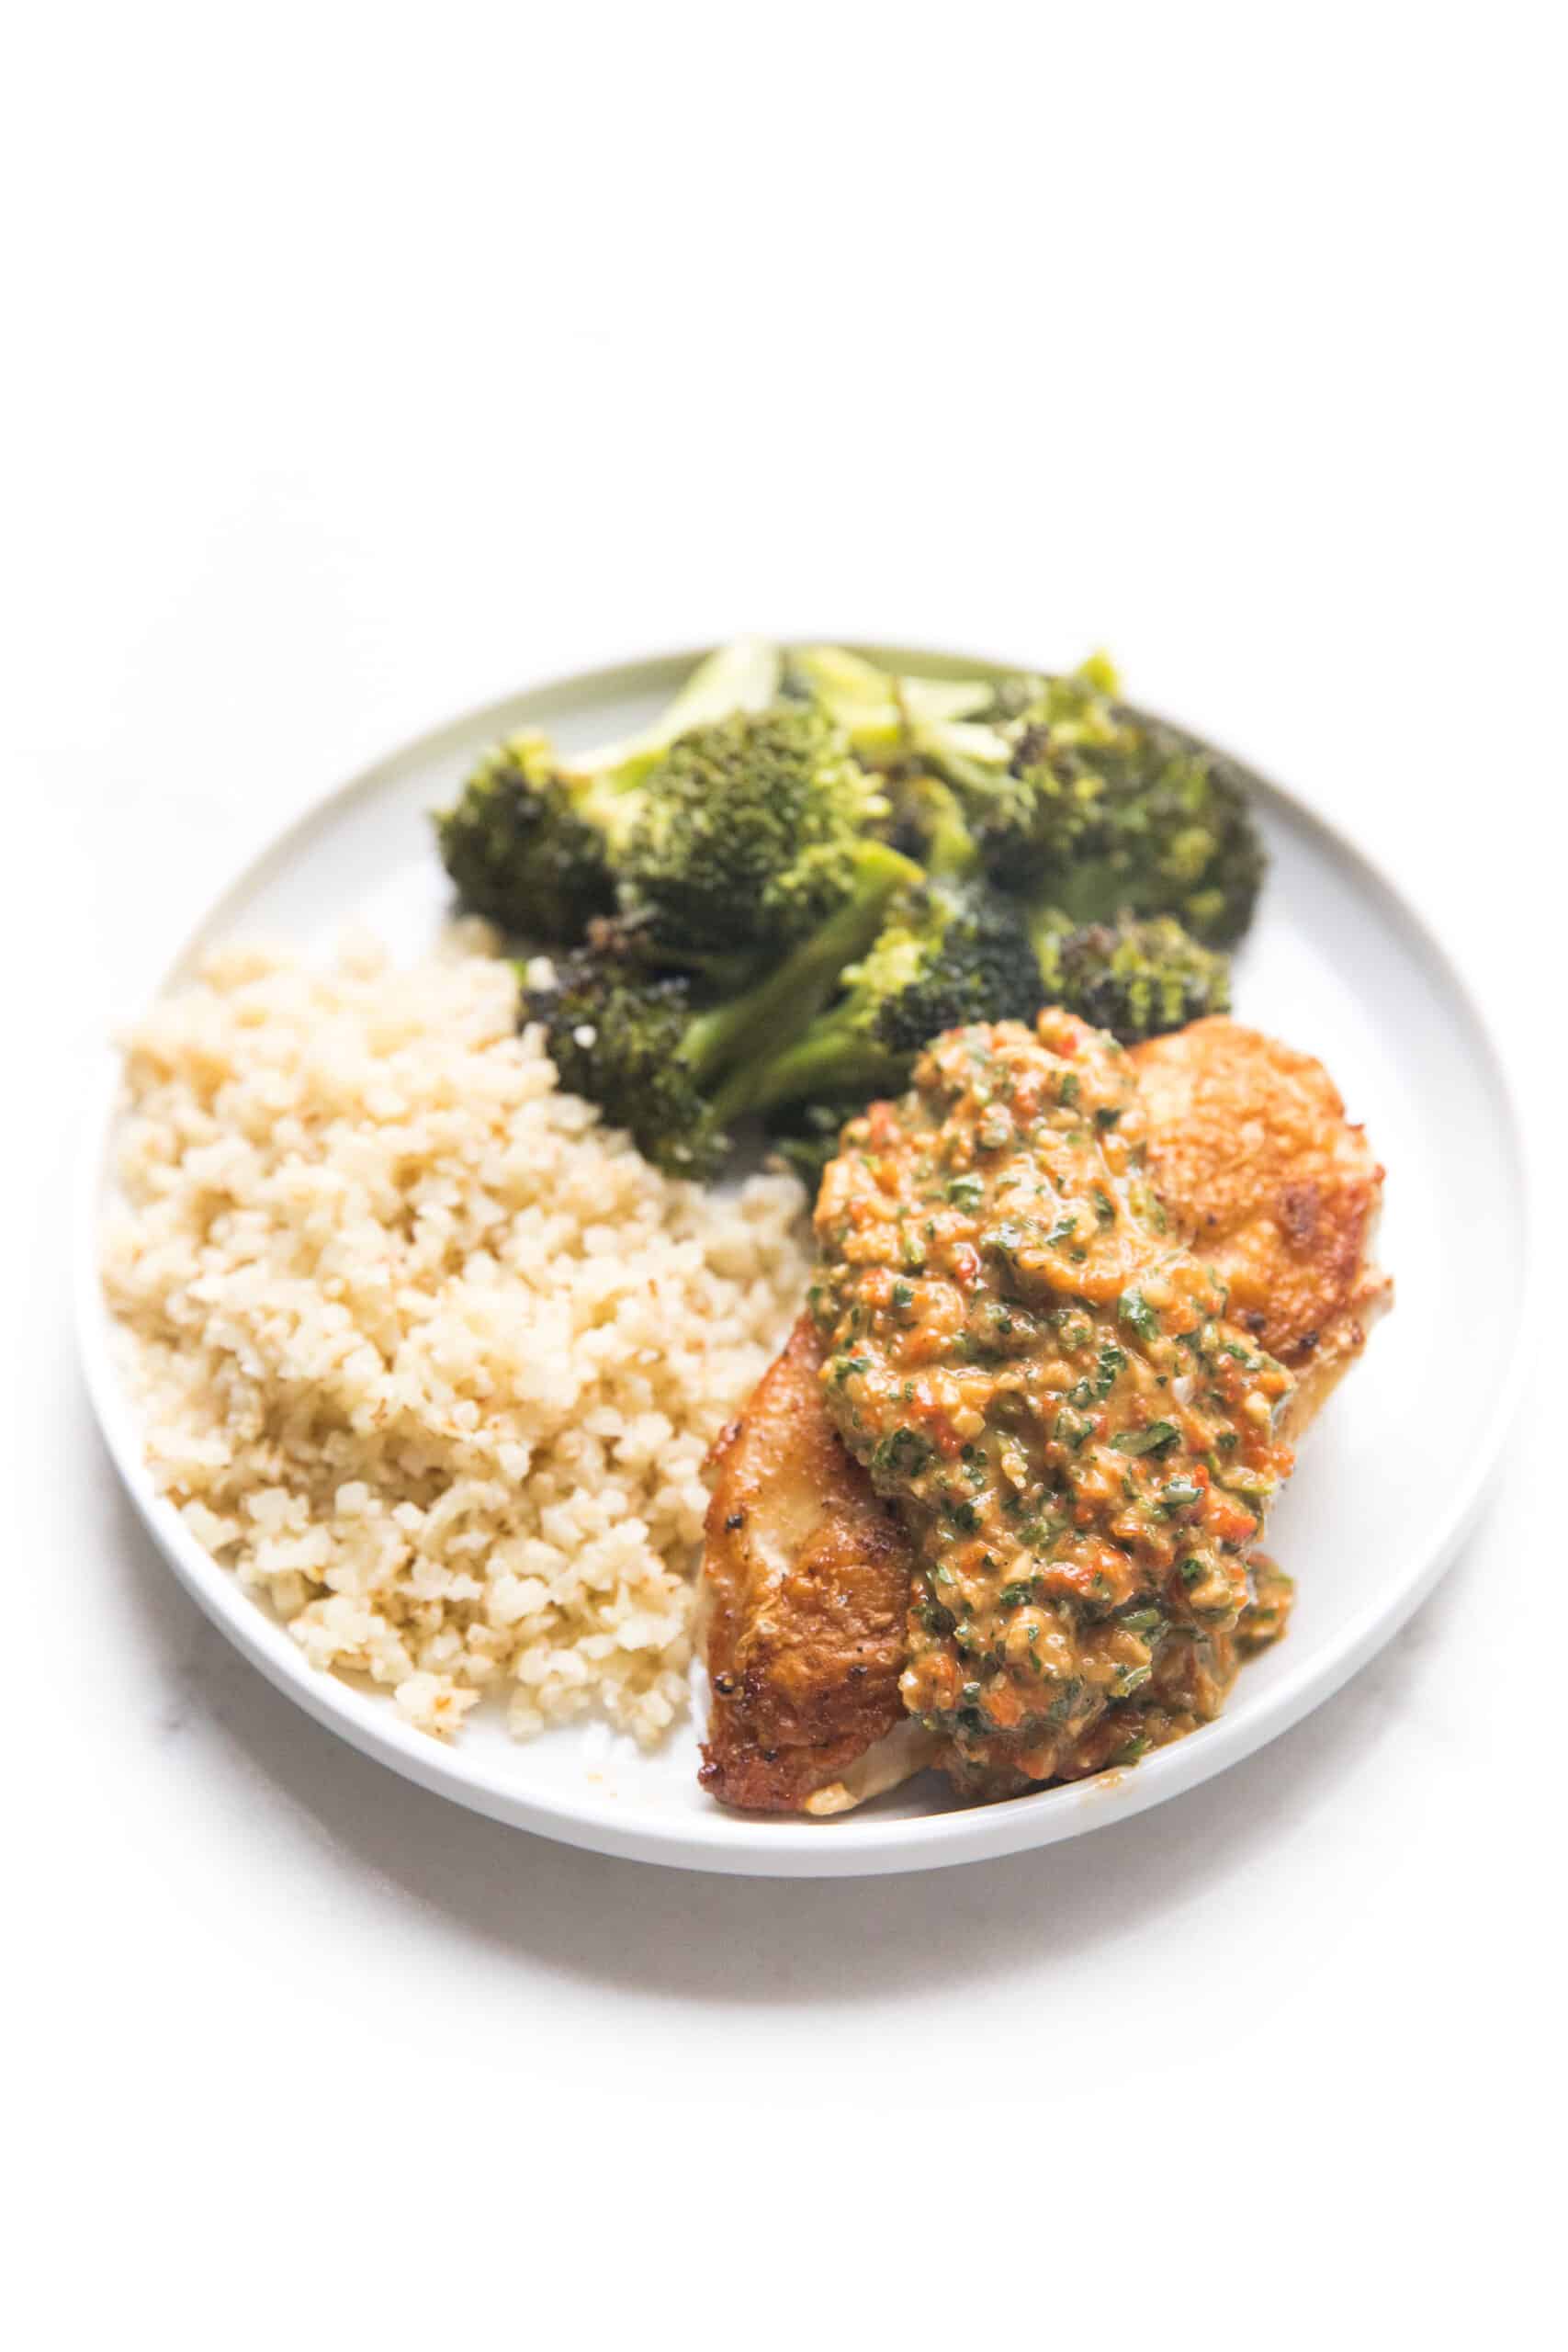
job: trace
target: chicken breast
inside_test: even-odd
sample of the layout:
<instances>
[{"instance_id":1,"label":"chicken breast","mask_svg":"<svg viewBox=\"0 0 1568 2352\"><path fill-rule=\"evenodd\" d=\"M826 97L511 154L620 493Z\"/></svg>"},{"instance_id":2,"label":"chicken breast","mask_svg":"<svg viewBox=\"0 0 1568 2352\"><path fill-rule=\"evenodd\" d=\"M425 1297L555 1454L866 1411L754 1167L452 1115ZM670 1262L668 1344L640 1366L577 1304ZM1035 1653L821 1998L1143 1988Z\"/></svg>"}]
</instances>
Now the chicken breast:
<instances>
[{"instance_id":1,"label":"chicken breast","mask_svg":"<svg viewBox=\"0 0 1568 2352\"><path fill-rule=\"evenodd\" d=\"M704 1570L709 1610L710 1726L700 1779L721 1802L762 1811L840 1812L931 1762L935 1746L905 1712L897 1685L908 1654L906 1619L914 1558L901 1525L837 1436L819 1381L823 1345L805 1316L740 1418L722 1433L709 1460L714 1483ZM1371 1260L1382 1175L1322 1064L1235 1023L1214 1018L1135 1049L1133 1057L1150 1116L1150 1156L1156 1189L1231 1285L1232 1314L1297 1376L1290 1426L1297 1436L1362 1347L1371 1321L1391 1303L1392 1284Z\"/></svg>"},{"instance_id":2,"label":"chicken breast","mask_svg":"<svg viewBox=\"0 0 1568 2352\"><path fill-rule=\"evenodd\" d=\"M773 1811L836 1812L871 1792L864 1773L846 1783L844 1774L906 1719L897 1684L904 1662L910 1562L901 1527L839 1439L824 1403L819 1376L824 1350L810 1317L804 1314L740 1417L721 1433L708 1459L712 1488L704 1559L711 1707L700 1781L730 1806Z\"/></svg>"},{"instance_id":3,"label":"chicken breast","mask_svg":"<svg viewBox=\"0 0 1568 2352\"><path fill-rule=\"evenodd\" d=\"M1149 1168L1156 1188L1229 1285L1231 1315L1294 1375L1299 1385L1289 1414L1290 1430L1299 1435L1364 1346L1369 1329L1392 1302L1392 1284L1371 1258L1384 1175L1321 1062L1231 1020L1215 1017L1143 1044L1132 1053L1149 1118Z\"/></svg>"}]
</instances>

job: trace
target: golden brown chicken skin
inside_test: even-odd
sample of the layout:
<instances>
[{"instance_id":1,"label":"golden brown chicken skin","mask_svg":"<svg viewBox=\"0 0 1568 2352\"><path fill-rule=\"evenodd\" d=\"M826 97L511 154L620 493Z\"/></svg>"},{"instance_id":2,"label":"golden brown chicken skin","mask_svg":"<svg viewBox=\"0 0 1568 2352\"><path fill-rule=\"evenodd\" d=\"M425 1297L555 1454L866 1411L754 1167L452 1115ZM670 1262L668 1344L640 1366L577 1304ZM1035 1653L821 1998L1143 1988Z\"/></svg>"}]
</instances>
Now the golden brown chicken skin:
<instances>
[{"instance_id":1,"label":"golden brown chicken skin","mask_svg":"<svg viewBox=\"0 0 1568 2352\"><path fill-rule=\"evenodd\" d=\"M1141 1045L1132 1053L1148 1116L1148 1165L1156 1189L1229 1286L1229 1314L1294 1374L1298 1385L1288 1424L1299 1434L1363 1347L1371 1324L1392 1303L1392 1283L1374 1264L1371 1252L1384 1175L1321 1062L1231 1020L1216 1017Z\"/></svg>"},{"instance_id":2,"label":"golden brown chicken skin","mask_svg":"<svg viewBox=\"0 0 1568 2352\"><path fill-rule=\"evenodd\" d=\"M899 1697L914 1552L901 1526L836 1434L819 1377L824 1345L806 1316L741 1415L715 1444L704 1576L713 1611L707 1654L714 1698L701 1780L721 1802L764 1811L834 1813L931 1759ZM1322 1065L1236 1023L1213 1019L1134 1050L1148 1115L1149 1159L1160 1193L1232 1285L1231 1313L1298 1377L1291 1429L1297 1436L1360 1347L1392 1287L1370 1259L1382 1175ZM1217 1710L1240 1651L1280 1630L1290 1589L1270 1566L1235 1636L1223 1636L1213 1690L1168 1694L1174 1724L1184 1707L1194 1724ZM1100 1769L1113 1747L1114 1709L1066 1766L1066 1777Z\"/></svg>"},{"instance_id":3,"label":"golden brown chicken skin","mask_svg":"<svg viewBox=\"0 0 1568 2352\"><path fill-rule=\"evenodd\" d=\"M740 1417L723 1430L708 1458L712 1487L704 1562L712 1707L700 1779L712 1794L732 1806L772 1811L835 1811L852 1800L841 1776L905 1716L897 1687L904 1658L910 1560L898 1522L839 1440L821 1398L823 1344L809 1316L804 1314Z\"/></svg>"}]
</instances>

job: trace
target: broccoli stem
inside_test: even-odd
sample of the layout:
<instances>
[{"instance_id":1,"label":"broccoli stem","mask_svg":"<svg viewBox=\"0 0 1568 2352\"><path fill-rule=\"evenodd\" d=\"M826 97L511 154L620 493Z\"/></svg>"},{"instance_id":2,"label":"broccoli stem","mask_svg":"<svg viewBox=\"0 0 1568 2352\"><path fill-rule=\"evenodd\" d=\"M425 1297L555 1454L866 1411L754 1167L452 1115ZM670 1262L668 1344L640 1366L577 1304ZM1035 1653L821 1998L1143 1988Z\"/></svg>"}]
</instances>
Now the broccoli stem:
<instances>
[{"instance_id":1,"label":"broccoli stem","mask_svg":"<svg viewBox=\"0 0 1568 2352\"><path fill-rule=\"evenodd\" d=\"M892 1053L874 1038L858 1032L847 1022L836 1023L830 1014L769 1063L753 1091L747 1107L767 1113L804 1101L872 1095L901 1086L908 1072L908 1057Z\"/></svg>"},{"instance_id":2,"label":"broccoli stem","mask_svg":"<svg viewBox=\"0 0 1568 2352\"><path fill-rule=\"evenodd\" d=\"M844 968L865 952L879 930L889 901L898 890L919 881L919 867L882 842L868 840L855 854L855 886L849 899L764 978L742 995L695 1018L682 1045L682 1056L701 1085L721 1080L712 1097L716 1118L726 1123L753 1109L777 1057L803 1035L830 997Z\"/></svg>"},{"instance_id":3,"label":"broccoli stem","mask_svg":"<svg viewBox=\"0 0 1568 2352\"><path fill-rule=\"evenodd\" d=\"M739 711L760 712L775 699L783 663L776 645L751 636L717 648L699 663L668 706L649 726L630 736L565 761L567 774L613 781L619 785L635 784L681 734Z\"/></svg>"},{"instance_id":4,"label":"broccoli stem","mask_svg":"<svg viewBox=\"0 0 1568 2352\"><path fill-rule=\"evenodd\" d=\"M964 816L956 796L948 786L932 778L926 788L925 803L931 827L923 861L929 874L941 878L961 879L976 872L979 862L977 846Z\"/></svg>"}]
</instances>

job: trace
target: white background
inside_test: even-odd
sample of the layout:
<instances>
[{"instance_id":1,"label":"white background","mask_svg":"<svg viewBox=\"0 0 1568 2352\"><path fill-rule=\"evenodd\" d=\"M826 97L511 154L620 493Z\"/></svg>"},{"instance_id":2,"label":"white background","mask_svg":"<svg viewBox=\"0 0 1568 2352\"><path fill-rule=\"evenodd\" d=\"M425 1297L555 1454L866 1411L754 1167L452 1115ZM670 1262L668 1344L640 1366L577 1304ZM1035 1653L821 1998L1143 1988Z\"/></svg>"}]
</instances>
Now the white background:
<instances>
[{"instance_id":1,"label":"white background","mask_svg":"<svg viewBox=\"0 0 1568 2352\"><path fill-rule=\"evenodd\" d=\"M1355 830L1498 978L1554 1208L1562 1079L1562 463L1561 81L1547 7L714 6L417 9L383 6L50 7L13 38L0 104L6 263L3 534L6 1278L7 1871L6 2143L20 2164L17 2344L404 2341L640 2333L835 2343L853 2336L1134 2337L1538 2340L1555 2269L1562 2120L1562 1406L1537 1382L1487 1518L1436 1600L1353 1687L1262 1756L1168 1808L1072 1846L927 1880L773 1886L660 1872L553 1849L446 1808L338 1747L231 1656L175 1589L117 1496L76 1385L66 1317L63 1202L82 1071L225 875L310 798L429 721L558 670L750 628L947 643L1055 664L1108 642L1143 697L1231 741ZM1454 1267L1453 1411L1466 1414L1464 1302L1480 1263Z\"/></svg>"}]
</instances>

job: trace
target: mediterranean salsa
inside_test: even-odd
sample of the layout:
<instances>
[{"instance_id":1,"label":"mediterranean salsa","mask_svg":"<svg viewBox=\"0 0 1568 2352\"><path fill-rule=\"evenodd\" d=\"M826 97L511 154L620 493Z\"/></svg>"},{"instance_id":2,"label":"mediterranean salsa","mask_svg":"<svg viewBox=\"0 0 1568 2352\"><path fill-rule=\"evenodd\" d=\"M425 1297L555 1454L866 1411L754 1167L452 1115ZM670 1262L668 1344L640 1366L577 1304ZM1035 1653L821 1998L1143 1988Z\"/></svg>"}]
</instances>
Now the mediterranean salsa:
<instances>
[{"instance_id":1,"label":"mediterranean salsa","mask_svg":"<svg viewBox=\"0 0 1568 2352\"><path fill-rule=\"evenodd\" d=\"M1053 1009L1032 1029L1012 1021L947 1032L920 1057L910 1093L851 1123L823 1182L815 1216L823 1261L810 1306L829 1347L821 1377L839 1432L909 1526L918 1555L901 1692L908 1711L942 1737L947 1770L968 1793L994 1796L1132 1761L1217 1713L1242 1652L1278 1636L1290 1604L1290 1581L1255 1553L1267 1507L1293 1457L1275 1435L1292 1376L1225 1318L1225 1285L1173 1226L1146 1175L1144 1116L1129 1057L1110 1035Z\"/></svg>"}]
</instances>

